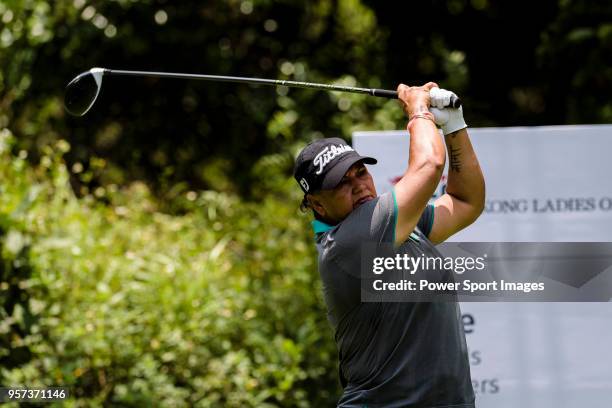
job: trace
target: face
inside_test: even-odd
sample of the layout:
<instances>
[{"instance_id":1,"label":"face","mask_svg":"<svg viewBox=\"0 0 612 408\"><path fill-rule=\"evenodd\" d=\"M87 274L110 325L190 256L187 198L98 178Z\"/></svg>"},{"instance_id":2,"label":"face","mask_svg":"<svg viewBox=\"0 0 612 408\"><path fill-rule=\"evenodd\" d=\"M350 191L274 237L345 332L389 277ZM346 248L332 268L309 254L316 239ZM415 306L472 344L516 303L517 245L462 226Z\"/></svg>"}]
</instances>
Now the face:
<instances>
[{"instance_id":1,"label":"face","mask_svg":"<svg viewBox=\"0 0 612 408\"><path fill-rule=\"evenodd\" d=\"M358 162L351 167L346 173L340 183L333 190L321 190L315 193L310 196L310 202L312 206L324 219L334 223L340 222L345 218L355 209L364 203L373 199L377 196L376 191L372 177L365 166L362 162Z\"/></svg>"}]
</instances>

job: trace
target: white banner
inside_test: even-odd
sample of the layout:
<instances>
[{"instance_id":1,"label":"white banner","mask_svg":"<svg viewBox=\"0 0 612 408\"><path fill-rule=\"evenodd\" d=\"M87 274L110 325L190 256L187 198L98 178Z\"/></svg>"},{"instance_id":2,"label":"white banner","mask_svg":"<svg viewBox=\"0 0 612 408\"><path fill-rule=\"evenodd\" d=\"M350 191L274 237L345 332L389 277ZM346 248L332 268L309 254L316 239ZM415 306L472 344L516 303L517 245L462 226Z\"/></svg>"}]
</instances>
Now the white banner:
<instances>
[{"instance_id":1,"label":"white banner","mask_svg":"<svg viewBox=\"0 0 612 408\"><path fill-rule=\"evenodd\" d=\"M452 237L451 241L492 242L612 242L612 161L608 156L612 154L612 125L589 126L570 126L470 129L469 133L485 176L487 192L485 211L473 225ZM477 405L483 408L607 408L612 406L612 356L609 350L612 343L612 303L464 303L462 307ZM390 189L407 168L410 137L406 131L356 132L353 136L353 146L360 154L376 157L380 163L370 167L379 194ZM444 192L446 178L444 176L435 196Z\"/></svg>"}]
</instances>

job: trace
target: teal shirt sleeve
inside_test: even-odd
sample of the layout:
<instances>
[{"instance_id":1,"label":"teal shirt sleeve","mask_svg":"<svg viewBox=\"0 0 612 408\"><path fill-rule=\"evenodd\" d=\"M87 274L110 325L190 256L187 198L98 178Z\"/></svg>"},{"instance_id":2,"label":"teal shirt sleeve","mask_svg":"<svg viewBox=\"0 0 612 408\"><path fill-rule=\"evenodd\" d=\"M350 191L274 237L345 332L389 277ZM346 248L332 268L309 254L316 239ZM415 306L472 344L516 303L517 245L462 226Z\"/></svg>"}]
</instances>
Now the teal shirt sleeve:
<instances>
[{"instance_id":1,"label":"teal shirt sleeve","mask_svg":"<svg viewBox=\"0 0 612 408\"><path fill-rule=\"evenodd\" d=\"M421 232L428 238L433 227L434 221L434 205L428 204L425 208L417 225Z\"/></svg>"}]
</instances>

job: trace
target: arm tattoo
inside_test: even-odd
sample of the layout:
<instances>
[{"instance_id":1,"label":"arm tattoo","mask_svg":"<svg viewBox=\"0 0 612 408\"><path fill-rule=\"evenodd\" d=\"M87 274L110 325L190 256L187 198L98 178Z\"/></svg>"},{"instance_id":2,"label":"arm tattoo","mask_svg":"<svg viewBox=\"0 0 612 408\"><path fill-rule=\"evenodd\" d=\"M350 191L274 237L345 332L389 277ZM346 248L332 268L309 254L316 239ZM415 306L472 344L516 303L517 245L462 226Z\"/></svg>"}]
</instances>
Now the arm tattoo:
<instances>
[{"instance_id":1,"label":"arm tattoo","mask_svg":"<svg viewBox=\"0 0 612 408\"><path fill-rule=\"evenodd\" d=\"M449 146L450 148L449 154L450 156L450 161L449 166L451 171L453 171L460 172L462 164L461 161L460 157L461 149L457 147Z\"/></svg>"}]
</instances>

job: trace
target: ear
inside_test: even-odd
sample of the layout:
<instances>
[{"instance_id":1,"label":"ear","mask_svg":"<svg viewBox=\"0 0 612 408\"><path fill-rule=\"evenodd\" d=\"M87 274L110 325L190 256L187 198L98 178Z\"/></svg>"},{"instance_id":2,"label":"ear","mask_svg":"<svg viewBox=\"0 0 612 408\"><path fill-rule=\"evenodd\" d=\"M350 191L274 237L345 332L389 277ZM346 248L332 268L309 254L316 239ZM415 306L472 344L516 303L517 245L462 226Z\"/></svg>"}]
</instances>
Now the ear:
<instances>
[{"instance_id":1,"label":"ear","mask_svg":"<svg viewBox=\"0 0 612 408\"><path fill-rule=\"evenodd\" d=\"M310 194L308 196L307 194L307 199L311 208L318 213L321 217L325 217L326 213L326 211L322 201L320 197Z\"/></svg>"}]
</instances>

